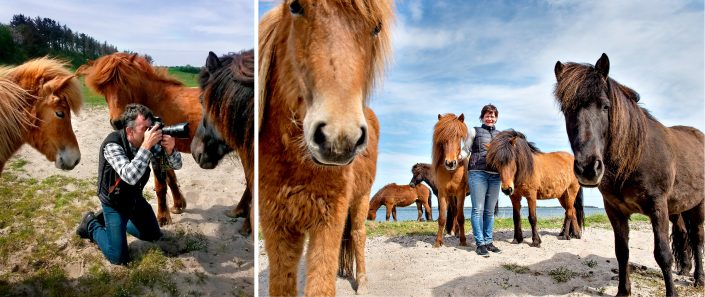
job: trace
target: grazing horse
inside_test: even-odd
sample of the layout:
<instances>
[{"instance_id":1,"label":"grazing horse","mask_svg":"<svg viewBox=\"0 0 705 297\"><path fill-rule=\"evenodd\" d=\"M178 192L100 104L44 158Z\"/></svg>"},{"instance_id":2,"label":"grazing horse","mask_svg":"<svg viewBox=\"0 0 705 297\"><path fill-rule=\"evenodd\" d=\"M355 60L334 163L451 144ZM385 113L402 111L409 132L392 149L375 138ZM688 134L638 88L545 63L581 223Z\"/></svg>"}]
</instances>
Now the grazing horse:
<instances>
[{"instance_id":1,"label":"grazing horse","mask_svg":"<svg viewBox=\"0 0 705 297\"><path fill-rule=\"evenodd\" d=\"M8 159L26 142L44 155L50 161L54 162L57 168L65 170L71 170L79 163L81 157L78 143L71 124L71 111L77 114L80 110L83 100L79 82L68 69L70 65L66 62L44 57L32 60L15 67L0 67L0 174Z\"/></svg>"},{"instance_id":2,"label":"grazing horse","mask_svg":"<svg viewBox=\"0 0 705 297\"><path fill-rule=\"evenodd\" d=\"M468 187L467 172L467 160L458 159L461 149L460 145L468 136L467 127L464 122L464 115L457 116L451 113L443 115L438 114L438 122L434 125L432 155L432 163L433 173L438 189L439 211L438 230L435 241L434 247L440 247L443 243L443 230L446 223L446 212L449 203L455 204L457 210L462 210ZM455 218L451 217L451 220L456 219L458 226L458 232L461 246L467 246L464 228L464 215L463 211L457 211Z\"/></svg>"},{"instance_id":3,"label":"grazing horse","mask_svg":"<svg viewBox=\"0 0 705 297\"><path fill-rule=\"evenodd\" d=\"M523 233L521 227L521 217L520 213L522 197L526 197L529 209L529 220L532 230L532 247L540 247L541 240L537 228L536 205L537 200L557 198L565 210L565 218L562 230L559 236L569 240L571 236L580 239L584 221L583 200L582 189L572 171L573 165L573 157L569 153L559 152L543 153L532 143L527 141L523 133L512 130L508 130L499 133L489 144L487 155L487 164L497 169L500 175L502 192L511 197L513 209L514 233L514 243L523 243Z\"/></svg>"},{"instance_id":4,"label":"grazing horse","mask_svg":"<svg viewBox=\"0 0 705 297\"><path fill-rule=\"evenodd\" d=\"M199 75L199 83L202 93L203 117L191 144L191 151L194 158L201 167L207 169L214 168L224 156L235 148L241 160L245 174L246 184L245 194L239 204L242 214L248 214L241 232L246 236L252 229L253 218L251 205L254 179L254 51L250 50L239 53L226 55L219 58L211 51L206 61L206 65Z\"/></svg>"},{"instance_id":5,"label":"grazing horse","mask_svg":"<svg viewBox=\"0 0 705 297\"><path fill-rule=\"evenodd\" d=\"M127 104L136 103L149 107L156 115L161 117L165 125L171 125L188 121L189 139L183 139L177 138L175 147L179 152L189 153L191 141L202 115L198 99L200 92L199 88L188 88L175 78L168 75L166 69L152 67L146 59L135 54L115 53L101 57L83 65L76 70L76 75L85 75L85 81L88 87L104 96L109 108L110 123L116 129L123 128L120 118ZM167 189L166 184L170 187L174 203L171 212L177 214L182 213L186 206L186 202L179 188L174 169L162 170L158 164L153 163L155 182L155 188L158 203L157 218L160 225L171 224L171 217L167 208L166 195Z\"/></svg>"},{"instance_id":6,"label":"grazing horse","mask_svg":"<svg viewBox=\"0 0 705 297\"><path fill-rule=\"evenodd\" d=\"M375 114L365 105L376 82L380 77L390 50L390 25L393 19L391 3L387 1L365 0L339 1L316 1L292 0L274 8L262 18L259 28L259 120L259 208L260 224L269 261L269 294L273 296L297 295L297 273L306 238L308 246L304 296L335 296L336 268L343 275L351 274L354 262L358 294L367 292L364 251L365 241L365 222L376 166L379 125Z\"/></svg>"},{"instance_id":7,"label":"grazing horse","mask_svg":"<svg viewBox=\"0 0 705 297\"><path fill-rule=\"evenodd\" d=\"M376 217L376 212L383 204L386 209L386 221L389 221L390 213L396 223L397 220L396 207L406 207L416 202L418 213L418 221L424 221L422 214L425 207L425 219L432 222L431 204L430 206L431 194L429 188L423 185L399 185L392 183L386 185L374 195L370 203L367 219L375 221Z\"/></svg>"},{"instance_id":8,"label":"grazing horse","mask_svg":"<svg viewBox=\"0 0 705 297\"><path fill-rule=\"evenodd\" d=\"M618 295L629 295L631 291L628 268L629 252L629 229L628 220L632 213L641 213L649 216L654 232L654 256L662 271L668 296L676 295L671 270L673 259L668 243L669 216L674 223L673 233L674 246L690 248L695 265L694 277L696 286L703 286L704 280L702 261L705 209L704 155L705 137L702 132L692 127L680 126L666 127L659 122L647 111L637 105L640 97L635 91L619 83L608 76L610 65L607 55L603 54L594 65L556 62L554 70L556 78L555 96L565 117L567 134L575 156L574 173L583 187L598 187L603 197L606 211L614 231L615 251L619 266L619 276ZM686 257L683 249L673 249L678 265L692 260L680 257ZM676 223L682 219L683 225Z\"/></svg>"},{"instance_id":9,"label":"grazing horse","mask_svg":"<svg viewBox=\"0 0 705 297\"><path fill-rule=\"evenodd\" d=\"M412 166L412 178L409 184L410 186L414 186L424 182L429 185L434 195L438 198L438 192L432 170L431 164L425 163L417 163ZM446 220L445 229L448 234L454 234L458 236L458 222L456 216L457 212L456 207L456 203L449 203L448 205L446 217L451 219ZM429 206L431 203L431 199L429 199Z\"/></svg>"}]
</instances>

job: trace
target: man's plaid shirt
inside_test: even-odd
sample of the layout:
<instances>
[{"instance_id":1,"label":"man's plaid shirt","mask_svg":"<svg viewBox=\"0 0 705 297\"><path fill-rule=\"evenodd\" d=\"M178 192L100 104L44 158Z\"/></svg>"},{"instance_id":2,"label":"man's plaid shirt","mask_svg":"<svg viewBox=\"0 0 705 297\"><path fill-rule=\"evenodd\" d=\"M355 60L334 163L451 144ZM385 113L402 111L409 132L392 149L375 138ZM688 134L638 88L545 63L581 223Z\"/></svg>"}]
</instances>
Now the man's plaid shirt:
<instances>
[{"instance_id":1,"label":"man's plaid shirt","mask_svg":"<svg viewBox=\"0 0 705 297\"><path fill-rule=\"evenodd\" d=\"M113 143L109 143L104 146L103 154L106 160L118 174L123 181L131 185L135 185L146 171L150 161L155 161L154 155L162 151L162 147L158 145L154 147L151 151L143 148L135 149L129 146L135 156L130 162L124 150L120 145ZM182 166L181 154L174 149L172 154L166 157L169 164L173 169L180 169Z\"/></svg>"}]
</instances>

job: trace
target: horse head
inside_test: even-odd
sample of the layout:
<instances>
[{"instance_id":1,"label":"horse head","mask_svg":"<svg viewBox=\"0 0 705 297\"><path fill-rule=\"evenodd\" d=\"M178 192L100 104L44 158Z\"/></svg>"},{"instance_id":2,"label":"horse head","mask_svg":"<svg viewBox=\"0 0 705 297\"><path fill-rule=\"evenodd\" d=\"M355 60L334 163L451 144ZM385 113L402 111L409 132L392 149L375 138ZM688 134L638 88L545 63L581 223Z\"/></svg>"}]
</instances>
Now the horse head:
<instances>
[{"instance_id":1,"label":"horse head","mask_svg":"<svg viewBox=\"0 0 705 297\"><path fill-rule=\"evenodd\" d=\"M468 134L467 127L464 122L464 113L459 116L455 116L455 114L450 113L443 115L438 114L438 121L434 128L433 143L434 141L433 152L433 156L434 168L439 168L441 163L447 171L453 171L462 165L462 161L459 157L462 148L461 143L467 138Z\"/></svg>"},{"instance_id":2,"label":"horse head","mask_svg":"<svg viewBox=\"0 0 705 297\"><path fill-rule=\"evenodd\" d=\"M375 82L379 77L389 50L389 24L393 15L389 1L361 0L350 3L338 1L293 0L285 2L276 13L280 14L279 26L280 46L275 54L279 62L282 83L280 92L288 94L293 101L289 105L302 117L303 141L314 162L323 165L337 166L350 164L357 154L365 150L368 140L368 127L364 113L365 105Z\"/></svg>"},{"instance_id":3,"label":"horse head","mask_svg":"<svg viewBox=\"0 0 705 297\"><path fill-rule=\"evenodd\" d=\"M628 105L635 107L640 97L636 92L620 84L608 77L610 65L609 58L603 53L594 66L587 64L568 63L564 64L559 61L555 65L554 70L557 81L554 93L560 105L565 118L567 134L575 157L574 166L574 172L581 185L588 187L594 187L600 184L605 171L606 155L611 155L613 160L638 158L634 149L638 141L619 143L620 134L638 133L639 126L630 126L629 120L636 117L630 115ZM617 171L618 176L630 170L621 166Z\"/></svg>"},{"instance_id":4,"label":"horse head","mask_svg":"<svg viewBox=\"0 0 705 297\"><path fill-rule=\"evenodd\" d=\"M533 145L534 144L527 141L524 134L520 132L512 130L499 132L487 146L487 152L486 159L489 166L496 169L500 173L501 189L504 194L509 196L512 195L518 184L521 184L533 175L533 166L534 166L532 153L541 151Z\"/></svg>"},{"instance_id":5,"label":"horse head","mask_svg":"<svg viewBox=\"0 0 705 297\"><path fill-rule=\"evenodd\" d=\"M191 144L191 153L194 159L202 169L211 169L215 168L224 156L233 151L225 142L219 133L208 120L208 115L204 112L200 123Z\"/></svg>"}]
</instances>

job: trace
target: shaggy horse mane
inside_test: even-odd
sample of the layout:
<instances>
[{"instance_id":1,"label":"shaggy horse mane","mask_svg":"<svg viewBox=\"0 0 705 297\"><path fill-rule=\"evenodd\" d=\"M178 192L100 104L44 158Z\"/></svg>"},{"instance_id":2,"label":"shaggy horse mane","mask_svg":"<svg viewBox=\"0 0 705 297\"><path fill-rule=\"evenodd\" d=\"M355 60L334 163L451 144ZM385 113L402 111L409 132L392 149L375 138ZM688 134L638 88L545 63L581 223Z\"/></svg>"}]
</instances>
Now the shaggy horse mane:
<instances>
[{"instance_id":1,"label":"shaggy horse mane","mask_svg":"<svg viewBox=\"0 0 705 297\"><path fill-rule=\"evenodd\" d=\"M432 154L433 168L436 168L442 164L443 164L444 155L443 146L450 141L457 140L457 136L461 138L460 141L464 141L468 136L468 132L467 127L464 122L460 121L456 115L452 113L448 113L441 116L441 117L435 125L433 135L433 145Z\"/></svg>"},{"instance_id":2,"label":"shaggy horse mane","mask_svg":"<svg viewBox=\"0 0 705 297\"><path fill-rule=\"evenodd\" d=\"M646 109L640 107L637 102L641 99L639 94L632 89L619 83L611 78L603 79L593 66L589 64L573 63L563 63L563 69L553 91L563 113L575 113L578 108L589 105L593 100L598 100L603 93L607 95L611 105L609 116L609 130L607 142L605 160L611 166L607 166L618 181L624 181L630 174L634 172L640 160L642 148L642 144L646 143L647 119L656 120Z\"/></svg>"},{"instance_id":3,"label":"shaggy horse mane","mask_svg":"<svg viewBox=\"0 0 705 297\"><path fill-rule=\"evenodd\" d=\"M32 124L30 115L28 110L31 106L31 95L12 81L0 76L0 160L7 160L13 154L15 148L11 145L22 142L22 136L29 128Z\"/></svg>"},{"instance_id":4,"label":"shaggy horse mane","mask_svg":"<svg viewBox=\"0 0 705 297\"><path fill-rule=\"evenodd\" d=\"M533 175L534 165L533 154L541 154L542 152L532 142L528 142L524 134L520 132L512 130L507 130L501 132L490 142L486 158L487 164L494 168L501 168L512 162L516 162L516 171L513 182L517 185L521 184Z\"/></svg>"}]
</instances>

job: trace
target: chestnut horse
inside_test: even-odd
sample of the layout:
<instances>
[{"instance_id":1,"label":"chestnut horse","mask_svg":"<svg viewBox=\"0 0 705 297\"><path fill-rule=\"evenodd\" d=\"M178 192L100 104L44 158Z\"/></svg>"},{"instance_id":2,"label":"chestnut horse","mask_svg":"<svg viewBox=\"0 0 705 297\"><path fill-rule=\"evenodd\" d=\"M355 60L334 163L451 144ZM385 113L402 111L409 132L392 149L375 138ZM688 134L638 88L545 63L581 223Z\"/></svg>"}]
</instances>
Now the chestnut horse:
<instances>
[{"instance_id":1,"label":"chestnut horse","mask_svg":"<svg viewBox=\"0 0 705 297\"><path fill-rule=\"evenodd\" d=\"M619 83L608 76L610 65L607 55L602 54L595 65L557 62L554 69L556 79L555 96L565 117L567 134L575 157L574 172L581 185L598 188L603 196L606 211L614 231L615 251L619 266L618 295L629 295L631 291L628 268L629 256L629 217L634 213L641 213L649 216L654 231L654 256L662 271L668 296L676 295L671 270L674 254L677 266L695 260L695 286L703 286L704 282L702 260L705 212L704 151L705 135L695 128L683 126L666 127L659 122L647 111L638 105L639 95L633 90ZM683 247L674 249L672 255L668 243L669 216L673 223L673 245ZM688 247L692 253L684 252Z\"/></svg>"},{"instance_id":2,"label":"chestnut horse","mask_svg":"<svg viewBox=\"0 0 705 297\"><path fill-rule=\"evenodd\" d=\"M355 262L357 292L361 294L367 291L364 250L366 237L365 222L376 166L379 125L375 115L366 105L375 83L380 77L390 50L390 25L393 19L391 2L370 0L334 1L295 1L287 1L273 9L262 18L259 28L259 94L260 98L259 157L259 208L260 224L269 261L269 294L273 296L297 295L297 273L306 238L308 246L304 296L335 296L336 268L343 275L351 274Z\"/></svg>"},{"instance_id":3,"label":"chestnut horse","mask_svg":"<svg viewBox=\"0 0 705 297\"><path fill-rule=\"evenodd\" d=\"M189 139L176 139L176 149L181 152L190 153L190 144L201 117L201 110L198 97L201 91L197 88L188 88L175 78L168 75L166 69L159 69L152 67L146 59L135 54L119 53L114 53L89 62L76 70L76 75L85 75L85 81L88 87L104 96L109 108L110 123L116 129L123 129L120 118L127 104L136 103L147 106L168 125L184 122L189 122ZM176 214L182 213L186 206L186 202L179 188L174 170L162 170L158 164L152 164L155 178L155 187L158 205L157 218L160 225L171 224L171 216L167 210L166 195L166 182L171 190L174 202L171 212Z\"/></svg>"},{"instance_id":4,"label":"chestnut horse","mask_svg":"<svg viewBox=\"0 0 705 297\"><path fill-rule=\"evenodd\" d=\"M543 153L532 143L527 141L524 134L513 130L508 130L499 133L488 145L487 164L497 169L500 175L502 192L511 197L513 209L514 233L514 243L523 243L523 237L520 210L522 197L526 197L529 209L529 220L532 230L532 247L540 247L541 240L537 228L536 205L537 200L557 198L562 206L566 211L563 227L559 236L569 240L571 236L580 239L584 221L583 200L582 189L572 171L573 157L569 153L559 152Z\"/></svg>"},{"instance_id":5,"label":"chestnut horse","mask_svg":"<svg viewBox=\"0 0 705 297\"><path fill-rule=\"evenodd\" d=\"M206 65L199 75L199 84L202 91L202 98L203 116L192 142L191 147L192 156L201 167L207 169L214 168L224 156L235 148L242 163L246 180L246 188L242 199L247 201L240 201L243 213L247 217L243 225L242 234L246 235L252 230L253 214L251 206L254 180L254 51L250 50L239 53L226 55L219 58L211 51L206 61Z\"/></svg>"},{"instance_id":6,"label":"chestnut horse","mask_svg":"<svg viewBox=\"0 0 705 297\"><path fill-rule=\"evenodd\" d=\"M430 163L417 163L412 166L412 178L409 184L410 186L414 186L424 182L429 185L434 195L438 198L438 192ZM454 202L448 204L446 217L451 219L446 220L445 230L449 234L454 234L458 236L458 225L456 215L456 203ZM431 199L429 199L429 205L431 205Z\"/></svg>"},{"instance_id":7,"label":"chestnut horse","mask_svg":"<svg viewBox=\"0 0 705 297\"><path fill-rule=\"evenodd\" d=\"M468 188L467 171L467 160L458 159L461 149L460 145L468 136L467 127L464 122L464 115L457 116L454 114L450 113L443 115L438 114L438 122L434 125L432 155L432 165L435 181L438 188L439 211L438 230L435 241L434 247L440 247L443 243L443 230L446 223L446 212L449 203L454 203L457 210L462 210ZM457 211L455 219L458 225L458 232L461 246L467 246L464 228L464 215L463 211Z\"/></svg>"},{"instance_id":8,"label":"chestnut horse","mask_svg":"<svg viewBox=\"0 0 705 297\"><path fill-rule=\"evenodd\" d=\"M0 174L6 162L24 143L28 143L40 152L59 169L71 170L79 163L81 157L78 143L71 124L71 111L77 114L80 110L83 100L79 82L69 70L69 63L45 57L32 60L15 67L0 67Z\"/></svg>"},{"instance_id":9,"label":"chestnut horse","mask_svg":"<svg viewBox=\"0 0 705 297\"><path fill-rule=\"evenodd\" d=\"M386 209L386 221L389 221L390 213L396 223L397 220L396 207L406 207L416 202L418 213L418 221L424 221L422 214L424 208L426 220L432 221L431 204L430 206L431 194L429 188L423 185L399 185L392 183L386 185L375 194L370 202L367 220L376 220L376 212L383 204Z\"/></svg>"}]
</instances>

